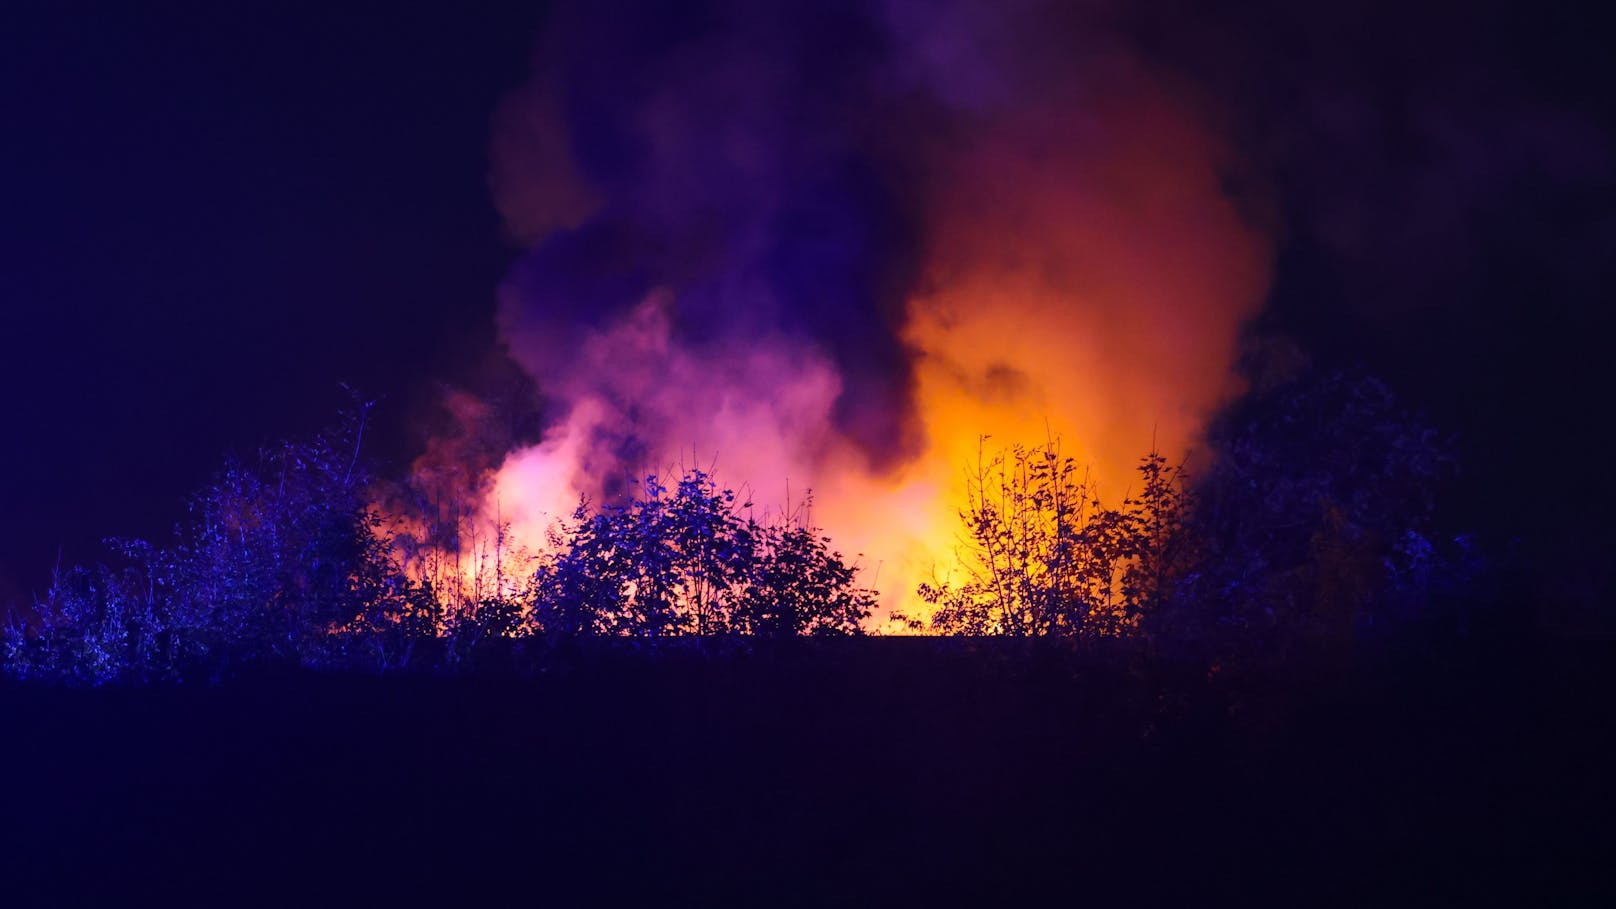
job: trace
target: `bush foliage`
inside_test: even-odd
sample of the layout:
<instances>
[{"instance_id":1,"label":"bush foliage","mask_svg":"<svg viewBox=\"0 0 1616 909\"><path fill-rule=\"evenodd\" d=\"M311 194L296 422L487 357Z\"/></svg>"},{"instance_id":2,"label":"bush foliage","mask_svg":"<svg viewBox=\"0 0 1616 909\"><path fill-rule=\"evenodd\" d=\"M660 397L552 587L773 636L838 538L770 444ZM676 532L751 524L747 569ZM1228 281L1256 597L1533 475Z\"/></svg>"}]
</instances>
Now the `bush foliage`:
<instances>
[{"instance_id":1,"label":"bush foliage","mask_svg":"<svg viewBox=\"0 0 1616 909\"><path fill-rule=\"evenodd\" d=\"M1362 373L1305 371L1257 390L1211 428L1206 473L1195 478L1154 451L1139 461L1135 489L1114 506L1105 506L1090 476L1060 452L1058 442L983 452L968 471L960 560L951 575L920 586L919 594L934 610L927 621L911 620L912 627L946 634L1090 637L1134 634L1158 649L1199 651L1213 660L1268 661L1341 650L1363 636L1401 626L1465 584L1476 563L1467 537L1443 539L1432 529L1436 489L1452 467L1445 442L1424 422L1400 408L1385 385Z\"/></svg>"},{"instance_id":2,"label":"bush foliage","mask_svg":"<svg viewBox=\"0 0 1616 909\"><path fill-rule=\"evenodd\" d=\"M503 525L478 538L462 503L420 503L427 522L386 517L376 506L378 485L360 457L368 403L331 432L229 462L197 497L171 545L113 540L110 564L64 569L31 610L13 611L0 639L0 657L10 675L92 682L218 676L247 664L388 668L473 664L498 641L549 649L583 637L633 640L858 634L876 606L876 593L859 585L855 568L801 514L765 521L705 471L689 470L670 483L651 475L625 501L601 507L583 501L538 554L510 550ZM1400 409L1385 386L1361 374L1304 372L1260 387L1211 427L1206 470L1195 478L1154 450L1140 460L1134 490L1107 506L1090 476L1052 440L1036 447L981 448L967 475L959 563L918 589L929 615L897 618L914 630L951 635L1084 639L1123 637L1220 663L1339 652L1358 637L1397 627L1464 582L1472 562L1465 539L1444 540L1431 530L1435 491L1449 466L1445 445L1429 427Z\"/></svg>"},{"instance_id":3,"label":"bush foliage","mask_svg":"<svg viewBox=\"0 0 1616 909\"><path fill-rule=\"evenodd\" d=\"M919 586L920 599L934 607L927 626L946 634L1051 636L1123 633L1135 628L1164 592L1174 551L1183 544L1181 471L1154 451L1141 462L1142 493L1124 498L1117 508L1105 508L1090 473L1079 474L1075 460L1061 455L1057 441L1035 448L1018 445L990 455L983 451L967 476L966 505L959 515L966 531L957 569L959 580L936 580Z\"/></svg>"},{"instance_id":4,"label":"bush foliage","mask_svg":"<svg viewBox=\"0 0 1616 909\"><path fill-rule=\"evenodd\" d=\"M858 586L855 570L812 525L788 517L766 523L742 514L749 508L702 470L687 471L671 489L652 476L629 503L599 509L583 503L539 558L507 554L522 573L512 578L503 565L478 578L422 574L397 530L372 504L369 476L358 457L364 415L361 411L336 432L259 453L255 461L231 460L191 504L191 516L168 548L141 541L114 541L115 563L63 570L31 611L13 613L0 638L0 657L10 675L88 683L218 676L243 666L271 664L379 669L464 663L497 640L551 643L582 636L658 638L670 636L856 634L874 606L875 592Z\"/></svg>"},{"instance_id":5,"label":"bush foliage","mask_svg":"<svg viewBox=\"0 0 1616 909\"><path fill-rule=\"evenodd\" d=\"M557 554L533 575L535 623L550 634L613 634L652 638L673 635L745 634L778 636L857 633L875 605L875 592L856 586L854 568L829 547L830 539L799 520L783 520L767 524L742 515L751 503L737 505L735 492L719 487L708 473L690 469L671 490L654 476L646 478L642 492L625 505L593 510L581 504Z\"/></svg>"}]
</instances>

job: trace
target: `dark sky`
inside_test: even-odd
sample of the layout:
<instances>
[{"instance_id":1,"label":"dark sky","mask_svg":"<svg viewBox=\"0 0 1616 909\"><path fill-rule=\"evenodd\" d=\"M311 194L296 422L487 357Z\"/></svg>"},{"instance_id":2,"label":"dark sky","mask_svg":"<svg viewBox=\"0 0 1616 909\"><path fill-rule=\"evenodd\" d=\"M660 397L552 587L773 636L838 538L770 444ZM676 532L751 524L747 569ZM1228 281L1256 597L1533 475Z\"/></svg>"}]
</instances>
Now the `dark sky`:
<instances>
[{"instance_id":1,"label":"dark sky","mask_svg":"<svg viewBox=\"0 0 1616 909\"><path fill-rule=\"evenodd\" d=\"M0 571L32 587L60 544L81 558L102 535L159 533L182 514L183 500L229 452L318 426L343 404L339 381L389 396L397 418L437 380L453 379L489 345L495 285L515 251L504 241L486 182L489 118L501 95L522 83L541 13L532 3L501 10L486 4L90 3L6 4L0 19L0 383L5 392L4 444L0 446Z\"/></svg>"},{"instance_id":2,"label":"dark sky","mask_svg":"<svg viewBox=\"0 0 1616 909\"><path fill-rule=\"evenodd\" d=\"M539 4L62 3L6 4L0 15L0 385L6 400L0 459L0 585L38 586L58 548L85 559L103 535L161 533L224 454L324 424L341 404L340 380L389 397L379 454L408 455L411 419L439 382L462 380L490 350L495 288L519 251L503 237L487 183L490 117L501 96L524 83L544 12ZM1611 129L1616 83L1602 30L1573 4L1216 4L1127 4L1118 27L1192 88L1213 97L1244 163L1230 183L1277 236L1278 272L1263 326L1290 334L1326 362L1365 362L1465 441L1470 470L1456 512L1503 526L1566 519L1594 555L1611 537L1599 516L1613 484L1592 442L1606 432L1616 201Z\"/></svg>"}]
</instances>

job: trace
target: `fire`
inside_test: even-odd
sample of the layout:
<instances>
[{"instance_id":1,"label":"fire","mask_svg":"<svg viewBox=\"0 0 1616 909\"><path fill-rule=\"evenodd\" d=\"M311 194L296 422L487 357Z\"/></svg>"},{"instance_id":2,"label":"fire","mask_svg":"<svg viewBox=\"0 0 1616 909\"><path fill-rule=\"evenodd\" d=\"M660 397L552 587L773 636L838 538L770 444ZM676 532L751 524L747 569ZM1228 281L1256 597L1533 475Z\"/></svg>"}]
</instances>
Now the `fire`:
<instances>
[{"instance_id":1,"label":"fire","mask_svg":"<svg viewBox=\"0 0 1616 909\"><path fill-rule=\"evenodd\" d=\"M821 513L829 526L880 558L889 605L908 608L915 583L953 560L964 467L978 458L979 437L1035 443L1057 435L1068 453L1092 467L1104 488L1121 497L1139 457L1153 445L1176 460L1189 452L1211 412L1237 389L1229 370L1242 321L1254 314L1265 289L1268 249L1264 236L1246 224L1221 190L1217 144L1167 98L1135 96L1129 108L1104 110L1081 130L1061 127L1029 136L1014 124L991 132L964 159L937 204L938 239L927 260L928 292L910 298L904 337L917 353L917 410L926 441L924 450L894 475L831 486ZM1072 149L1062 157L1044 154L1055 148Z\"/></svg>"},{"instance_id":2,"label":"fire","mask_svg":"<svg viewBox=\"0 0 1616 909\"><path fill-rule=\"evenodd\" d=\"M512 357L533 375L553 417L541 443L510 452L493 475L482 511L497 507L518 540L536 541L582 497L611 498L635 475L693 461L746 488L756 509L787 508L813 490L813 519L862 564L889 609L912 609L914 585L953 560L963 467L977 456L979 437L1038 443L1053 434L1117 496L1152 443L1173 459L1190 452L1210 412L1236 390L1230 371L1237 335L1266 292L1270 245L1223 188L1229 153L1205 116L1123 47L1102 37L1075 54L1037 28L1055 7L953 3L923 27L896 2L887 8L893 48L848 65L862 80L793 71L795 33L765 29L744 16L696 45L619 60L651 84L640 96L572 109L593 140L616 135L634 154L603 167L566 158L557 97L587 91L552 73L501 113L496 183L526 188L499 201L512 222L548 228L502 293L501 330ZM522 180L510 176L536 161L557 171ZM552 216L528 210L556 199ZM548 70L566 73L566 52Z\"/></svg>"}]
</instances>

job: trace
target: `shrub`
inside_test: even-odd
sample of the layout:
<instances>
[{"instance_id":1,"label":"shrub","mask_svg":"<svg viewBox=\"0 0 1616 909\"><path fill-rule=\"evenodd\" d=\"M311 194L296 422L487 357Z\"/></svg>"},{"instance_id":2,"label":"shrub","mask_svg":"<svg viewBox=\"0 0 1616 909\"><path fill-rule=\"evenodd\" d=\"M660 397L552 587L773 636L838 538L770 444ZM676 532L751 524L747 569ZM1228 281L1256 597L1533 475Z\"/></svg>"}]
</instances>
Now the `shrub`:
<instances>
[{"instance_id":1,"label":"shrub","mask_svg":"<svg viewBox=\"0 0 1616 909\"><path fill-rule=\"evenodd\" d=\"M954 576L919 585L919 597L934 608L928 627L944 634L1033 636L1115 634L1132 629L1169 581L1170 555L1180 543L1181 473L1153 451L1139 466L1145 481L1143 493L1106 508L1090 473L1079 474L1075 460L1061 455L1058 439L1034 448L1013 444L1007 451L987 452L984 439L976 463L968 467L964 506L959 515L966 532Z\"/></svg>"},{"instance_id":2,"label":"shrub","mask_svg":"<svg viewBox=\"0 0 1616 909\"><path fill-rule=\"evenodd\" d=\"M611 634L655 638L669 635L855 633L873 608L874 592L856 586L855 571L816 529L790 517L768 526L741 514L751 503L737 503L734 491L720 487L706 471L687 471L671 490L655 476L647 477L638 495L625 504L594 510L581 502L570 527L555 542L557 553L535 576L531 607L539 625L550 635Z\"/></svg>"}]
</instances>

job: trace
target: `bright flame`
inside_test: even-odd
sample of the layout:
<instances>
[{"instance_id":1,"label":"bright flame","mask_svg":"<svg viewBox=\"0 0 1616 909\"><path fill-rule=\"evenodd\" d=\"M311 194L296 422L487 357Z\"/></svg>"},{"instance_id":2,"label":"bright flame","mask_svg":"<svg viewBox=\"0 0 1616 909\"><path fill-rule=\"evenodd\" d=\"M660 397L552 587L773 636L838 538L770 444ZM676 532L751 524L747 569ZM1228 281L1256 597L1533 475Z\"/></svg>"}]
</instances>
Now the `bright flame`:
<instances>
[{"instance_id":1,"label":"bright flame","mask_svg":"<svg viewBox=\"0 0 1616 909\"><path fill-rule=\"evenodd\" d=\"M747 484L760 510L814 490L814 520L863 565L888 608L913 612L915 584L953 561L965 468L985 434L1004 444L1056 437L1118 498L1151 444L1174 460L1190 452L1211 412L1238 389L1229 371L1240 326L1260 307L1269 271L1269 241L1240 215L1223 186L1228 153L1201 116L1130 55L1103 41L1074 55L1036 32L1042 4L950 4L936 16L895 0L886 9L901 45L877 72L898 110L923 95L915 125L850 128L848 135L795 136L773 93L806 91L779 62L746 42L718 41L697 74L668 65L684 82L654 92L627 116L627 134L644 138L644 170L576 192L507 176L524 161L561 161L555 149L524 153L521 142L564 140L531 130L500 143L502 183L529 187L521 198L501 197L507 216L555 197L566 218L526 213L513 224L585 224L535 261L543 293L508 286L502 304L502 331L509 349L559 414L539 444L509 453L493 478L483 515L496 504L518 540L534 542L585 495L600 500L644 473L693 459L724 482ZM915 432L919 446L892 443L898 458L871 457L869 428L849 429L846 404L877 384L848 366L864 348L836 333L795 330L758 315L774 312L820 328L789 282L819 273L773 269L772 250L812 247L820 270L881 252L881 243L822 219L794 228L782 214L805 155L837 167L860 141L904 175L918 229L907 251L916 265L896 318L889 347L908 359L889 413L891 434ZM544 98L538 120L557 120L555 95L529 89L523 96ZM642 270L653 280L626 305L620 297ZM595 215L578 214L584 198L594 199ZM524 122L508 109L501 122Z\"/></svg>"},{"instance_id":2,"label":"bright flame","mask_svg":"<svg viewBox=\"0 0 1616 909\"><path fill-rule=\"evenodd\" d=\"M906 340L918 351L919 409L928 445L885 495L865 493L846 502L827 502L826 519L867 533L872 552L894 540L901 599L933 566L951 563L963 497L962 469L979 457L979 436L990 435L998 444L1037 443L1055 435L1116 499L1132 482L1138 459L1154 445L1172 460L1186 457L1214 409L1239 389L1230 371L1240 326L1257 310L1266 288L1269 252L1266 239L1243 221L1221 188L1218 145L1167 98L1135 89L1126 107L1101 107L1085 123L1035 116L994 129L966 156L937 207L938 240L927 261L931 291L912 300ZM900 520L882 519L901 507Z\"/></svg>"}]
</instances>

